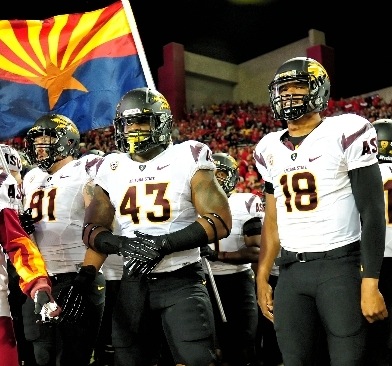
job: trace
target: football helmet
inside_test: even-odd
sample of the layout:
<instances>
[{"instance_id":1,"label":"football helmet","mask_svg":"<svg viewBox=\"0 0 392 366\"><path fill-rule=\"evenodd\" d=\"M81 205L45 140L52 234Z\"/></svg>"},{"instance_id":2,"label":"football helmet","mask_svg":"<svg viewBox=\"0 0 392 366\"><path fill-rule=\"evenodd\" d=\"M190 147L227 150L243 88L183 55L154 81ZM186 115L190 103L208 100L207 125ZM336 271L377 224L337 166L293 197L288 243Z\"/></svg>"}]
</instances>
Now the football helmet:
<instances>
[{"instance_id":1,"label":"football helmet","mask_svg":"<svg viewBox=\"0 0 392 366\"><path fill-rule=\"evenodd\" d=\"M226 153L212 153L212 158L216 166L216 176L219 183L227 195L229 196L234 189L239 180L238 164L236 160L230 155ZM226 173L224 177L220 173L220 172Z\"/></svg>"},{"instance_id":2,"label":"football helmet","mask_svg":"<svg viewBox=\"0 0 392 366\"><path fill-rule=\"evenodd\" d=\"M20 173L22 178L24 177L26 173L34 167L35 166L31 163L30 159L25 151L20 151L19 153L20 159L21 157L22 169Z\"/></svg>"},{"instance_id":3,"label":"football helmet","mask_svg":"<svg viewBox=\"0 0 392 366\"><path fill-rule=\"evenodd\" d=\"M63 159L69 156L76 158L79 152L80 133L76 125L66 116L58 114L49 114L40 117L34 124L27 133L26 140L26 152L32 164L36 164L41 170L48 171L53 166L55 162ZM49 143L35 144L35 139L42 136L48 136L53 137L52 142ZM36 149L41 148L46 149L47 157L43 159L38 159Z\"/></svg>"},{"instance_id":4,"label":"football helmet","mask_svg":"<svg viewBox=\"0 0 392 366\"><path fill-rule=\"evenodd\" d=\"M157 146L162 145L166 147L170 144L173 118L169 105L165 97L157 91L146 87L134 89L126 93L121 99L116 108L116 115L113 122L114 126L114 135L117 148L122 152L142 154ZM135 130L127 133L126 127L135 123L141 124L144 123L149 123L150 127L149 131L141 130Z\"/></svg>"},{"instance_id":5,"label":"football helmet","mask_svg":"<svg viewBox=\"0 0 392 366\"><path fill-rule=\"evenodd\" d=\"M282 64L278 69L272 81L268 86L269 90L270 103L274 113L274 118L283 121L295 120L300 118L310 112L319 112L324 111L327 107L330 94L330 82L329 77L324 67L318 62L313 59L306 57L297 57L289 60ZM281 94L282 89L286 84L296 82L308 85L308 94Z\"/></svg>"},{"instance_id":6,"label":"football helmet","mask_svg":"<svg viewBox=\"0 0 392 366\"><path fill-rule=\"evenodd\" d=\"M378 149L378 154L377 156L379 163L383 163L387 162L392 163L392 119L379 119L375 121L374 120L373 125L377 131Z\"/></svg>"}]
</instances>

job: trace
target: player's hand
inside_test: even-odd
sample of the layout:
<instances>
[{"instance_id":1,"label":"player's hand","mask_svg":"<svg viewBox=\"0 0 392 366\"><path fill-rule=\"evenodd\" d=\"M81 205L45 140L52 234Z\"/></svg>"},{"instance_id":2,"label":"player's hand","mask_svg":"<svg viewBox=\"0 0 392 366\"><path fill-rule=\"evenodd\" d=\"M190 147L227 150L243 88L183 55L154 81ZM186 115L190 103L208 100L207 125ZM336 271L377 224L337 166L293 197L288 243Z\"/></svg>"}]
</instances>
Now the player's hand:
<instances>
[{"instance_id":1,"label":"player's hand","mask_svg":"<svg viewBox=\"0 0 392 366\"><path fill-rule=\"evenodd\" d=\"M212 249L209 245L205 245L205 246L200 247L200 253L201 257L204 257L210 261L212 261L213 262L218 260L218 251Z\"/></svg>"},{"instance_id":2,"label":"player's hand","mask_svg":"<svg viewBox=\"0 0 392 366\"><path fill-rule=\"evenodd\" d=\"M165 236L158 236L154 237L146 234L143 234L137 231L135 232L136 236L135 238L131 238L124 236L114 235L108 231L105 231L98 233L94 240L94 247L100 252L106 254L117 254L144 262L154 259L159 255L158 251L162 246L160 238Z\"/></svg>"},{"instance_id":3,"label":"player's hand","mask_svg":"<svg viewBox=\"0 0 392 366\"><path fill-rule=\"evenodd\" d=\"M33 299L35 304L35 311L34 309L35 314L39 315L41 317L37 321L37 323L57 322L62 309L57 305L50 292L44 289L40 289L35 291Z\"/></svg>"},{"instance_id":4,"label":"player's hand","mask_svg":"<svg viewBox=\"0 0 392 366\"><path fill-rule=\"evenodd\" d=\"M156 266L161 260L165 254L165 245L167 240L165 235L158 236L154 236L135 231L136 238L127 238L123 242L120 251L123 256L130 259L124 263L125 267L129 276L148 275Z\"/></svg>"},{"instance_id":5,"label":"player's hand","mask_svg":"<svg viewBox=\"0 0 392 366\"><path fill-rule=\"evenodd\" d=\"M35 229L34 220L33 222L32 215L32 210L33 209L29 208L19 214L19 218L21 225L26 232L26 233L30 235L34 233Z\"/></svg>"},{"instance_id":6,"label":"player's hand","mask_svg":"<svg viewBox=\"0 0 392 366\"><path fill-rule=\"evenodd\" d=\"M273 310L273 291L267 280L263 278L257 278L257 300L261 310L264 316L269 320L273 322L274 321Z\"/></svg>"},{"instance_id":7,"label":"player's hand","mask_svg":"<svg viewBox=\"0 0 392 366\"><path fill-rule=\"evenodd\" d=\"M61 322L76 323L80 321L84 316L89 303L88 294L92 284L95 279L97 271L95 267L91 265L86 266L82 266L80 270L74 279L71 286L66 287L60 290L57 301L62 308L61 318L60 319Z\"/></svg>"},{"instance_id":8,"label":"player's hand","mask_svg":"<svg viewBox=\"0 0 392 366\"><path fill-rule=\"evenodd\" d=\"M378 280L371 278L363 278L361 285L361 305L362 313L369 323L372 323L376 321L385 319L388 315L388 311L383 297L378 288Z\"/></svg>"},{"instance_id":9,"label":"player's hand","mask_svg":"<svg viewBox=\"0 0 392 366\"><path fill-rule=\"evenodd\" d=\"M122 237L115 235L114 235L109 231L102 231L97 234L94 240L94 245L95 249L101 253L106 254L120 254L120 250L122 243Z\"/></svg>"}]
</instances>

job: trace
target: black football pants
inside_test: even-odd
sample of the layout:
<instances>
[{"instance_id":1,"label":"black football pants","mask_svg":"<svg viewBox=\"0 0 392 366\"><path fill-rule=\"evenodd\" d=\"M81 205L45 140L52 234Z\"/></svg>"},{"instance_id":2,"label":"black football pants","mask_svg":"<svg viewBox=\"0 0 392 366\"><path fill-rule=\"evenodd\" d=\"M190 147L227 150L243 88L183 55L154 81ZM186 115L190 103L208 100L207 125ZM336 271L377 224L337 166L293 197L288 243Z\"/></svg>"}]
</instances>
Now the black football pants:
<instances>
[{"instance_id":1,"label":"black football pants","mask_svg":"<svg viewBox=\"0 0 392 366\"><path fill-rule=\"evenodd\" d=\"M161 341L162 328L175 363L190 366L208 366L214 364L215 356L215 330L211 302L206 287L205 276L200 261L175 271L156 275L152 274L149 278L137 279L124 276L122 280L113 314L113 344L115 351L115 366L149 366L155 363L159 356L159 345Z\"/></svg>"},{"instance_id":2,"label":"black football pants","mask_svg":"<svg viewBox=\"0 0 392 366\"><path fill-rule=\"evenodd\" d=\"M223 322L211 284L207 275L209 293L212 300L216 327L218 348L222 351L222 360L226 361L232 366L256 365L256 345L255 345L258 320L258 308L255 289L255 276L252 269L232 274L216 275L214 277L227 322Z\"/></svg>"},{"instance_id":3,"label":"black football pants","mask_svg":"<svg viewBox=\"0 0 392 366\"><path fill-rule=\"evenodd\" d=\"M89 295L89 302L85 314L80 322L74 323L61 322L57 324L36 324L37 316L34 312L34 303L32 299L28 298L22 308L25 336L27 340L33 342L34 353L37 364L41 366L55 366L59 364L62 366L88 366L89 364L98 334L104 308L105 294L105 280L102 274L98 273L95 280L91 286L91 292ZM71 273L61 274L57 276L51 277L52 285L52 294L55 299L60 290L71 285L76 273Z\"/></svg>"},{"instance_id":4,"label":"black football pants","mask_svg":"<svg viewBox=\"0 0 392 366\"><path fill-rule=\"evenodd\" d=\"M321 323L325 330L331 361L331 366L356 366L363 365L366 333L366 320L361 313L361 296L360 258L357 253L345 257L332 259L319 259L303 263L297 262L287 265L281 266L279 278L274 295L274 324L278 341L283 357L284 366L306 366L311 365L314 354L315 344L319 331L317 327Z\"/></svg>"}]
</instances>

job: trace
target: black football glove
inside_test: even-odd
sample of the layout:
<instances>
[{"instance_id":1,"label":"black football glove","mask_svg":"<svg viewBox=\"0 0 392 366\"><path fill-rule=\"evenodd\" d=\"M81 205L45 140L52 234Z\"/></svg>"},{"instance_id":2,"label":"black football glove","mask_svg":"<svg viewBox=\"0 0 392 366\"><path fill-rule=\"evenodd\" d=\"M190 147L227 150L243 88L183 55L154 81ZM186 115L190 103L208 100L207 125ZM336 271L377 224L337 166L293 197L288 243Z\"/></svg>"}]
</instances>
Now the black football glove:
<instances>
[{"instance_id":1,"label":"black football glove","mask_svg":"<svg viewBox=\"0 0 392 366\"><path fill-rule=\"evenodd\" d=\"M92 283L95 279L97 271L93 265L86 266L82 266L73 281L71 286L61 289L58 295L57 300L62 309L60 321L62 322L75 323L80 321L85 313L88 305L88 301L87 296Z\"/></svg>"},{"instance_id":2,"label":"black football glove","mask_svg":"<svg viewBox=\"0 0 392 366\"><path fill-rule=\"evenodd\" d=\"M204 257L210 261L214 262L218 260L218 251L212 249L209 245L205 245L205 246L200 247L200 253L201 257Z\"/></svg>"},{"instance_id":3,"label":"black football glove","mask_svg":"<svg viewBox=\"0 0 392 366\"><path fill-rule=\"evenodd\" d=\"M43 289L38 289L34 294L33 298L35 305L35 311L34 309L35 314L39 315L39 320L38 318L37 323L46 323L57 322L59 318L60 312L61 314L61 309L54 300L51 294L47 291Z\"/></svg>"},{"instance_id":4,"label":"black football glove","mask_svg":"<svg viewBox=\"0 0 392 366\"><path fill-rule=\"evenodd\" d=\"M124 264L125 267L129 276L135 276L141 274L147 274L152 271L162 258L162 255L159 249L163 245L159 245L156 241L150 238L163 238L164 236L153 237L136 231L136 237L132 238L121 236L111 234L109 231L104 231L97 234L94 241L95 248L99 251L106 254L112 254L116 253L128 259Z\"/></svg>"},{"instance_id":5,"label":"black football glove","mask_svg":"<svg viewBox=\"0 0 392 366\"><path fill-rule=\"evenodd\" d=\"M125 264L129 276L147 275L153 270L166 254L169 254L173 252L167 235L161 235L155 236L147 234L138 231L134 231L136 237L129 239L133 241L132 245L140 246L144 247L153 248L153 251L150 256L149 260L145 261L136 260L132 260Z\"/></svg>"},{"instance_id":6,"label":"black football glove","mask_svg":"<svg viewBox=\"0 0 392 366\"><path fill-rule=\"evenodd\" d=\"M26 233L30 235L34 233L35 229L34 220L33 222L32 215L32 210L33 209L29 208L19 214L19 218L21 225L26 232Z\"/></svg>"}]
</instances>

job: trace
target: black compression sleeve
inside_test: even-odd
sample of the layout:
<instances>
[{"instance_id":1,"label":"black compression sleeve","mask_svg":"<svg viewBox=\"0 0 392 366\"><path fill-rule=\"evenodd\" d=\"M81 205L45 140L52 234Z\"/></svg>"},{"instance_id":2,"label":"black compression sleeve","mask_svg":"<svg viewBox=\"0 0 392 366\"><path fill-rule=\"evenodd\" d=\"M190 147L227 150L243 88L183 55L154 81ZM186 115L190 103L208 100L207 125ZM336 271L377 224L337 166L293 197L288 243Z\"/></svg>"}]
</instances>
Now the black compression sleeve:
<instances>
[{"instance_id":1,"label":"black compression sleeve","mask_svg":"<svg viewBox=\"0 0 392 366\"><path fill-rule=\"evenodd\" d=\"M353 193L357 207L361 216L362 227L361 242L361 257L363 270L362 277L373 278L379 278L380 270L384 254L385 246L385 235L386 229L383 184L378 164L374 164L370 166L356 169L348 172L350 179Z\"/></svg>"},{"instance_id":2,"label":"black compression sleeve","mask_svg":"<svg viewBox=\"0 0 392 366\"><path fill-rule=\"evenodd\" d=\"M191 249L203 246L209 242L207 233L203 227L199 222L195 221L195 222L182 229L172 233L166 235L168 240L168 244L166 247L167 253L169 253Z\"/></svg>"},{"instance_id":3,"label":"black compression sleeve","mask_svg":"<svg viewBox=\"0 0 392 366\"><path fill-rule=\"evenodd\" d=\"M243 231L244 235L249 236L251 236L260 235L261 233L262 226L261 219L257 217L256 217L249 219L243 226Z\"/></svg>"},{"instance_id":4,"label":"black compression sleeve","mask_svg":"<svg viewBox=\"0 0 392 366\"><path fill-rule=\"evenodd\" d=\"M265 184L265 192L269 194L274 194L274 189L272 183L266 181Z\"/></svg>"}]
</instances>

